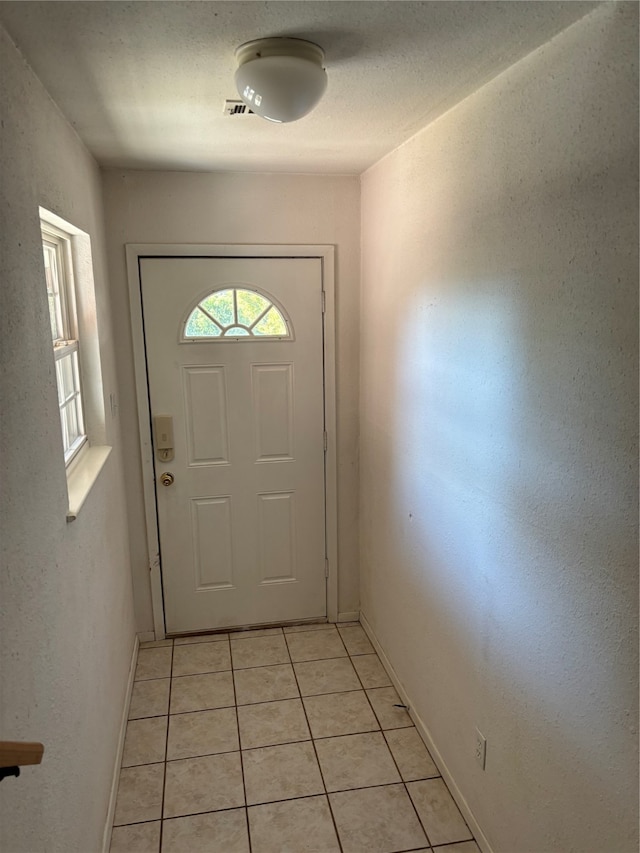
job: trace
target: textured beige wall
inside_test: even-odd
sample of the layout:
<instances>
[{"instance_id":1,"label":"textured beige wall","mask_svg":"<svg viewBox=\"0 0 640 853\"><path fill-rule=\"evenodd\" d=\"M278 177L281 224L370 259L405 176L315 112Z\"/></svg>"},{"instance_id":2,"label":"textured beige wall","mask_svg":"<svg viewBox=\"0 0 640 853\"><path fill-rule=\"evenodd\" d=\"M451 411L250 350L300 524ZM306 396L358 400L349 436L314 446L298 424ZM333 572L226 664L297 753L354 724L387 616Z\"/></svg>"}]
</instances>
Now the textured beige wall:
<instances>
[{"instance_id":1,"label":"textured beige wall","mask_svg":"<svg viewBox=\"0 0 640 853\"><path fill-rule=\"evenodd\" d=\"M361 332L361 482L362 608L472 810L497 853L637 852L637 648L638 562L637 539L637 4L606 4L490 83L372 168L363 177L363 278ZM486 772L474 762L475 726L488 738Z\"/></svg>"},{"instance_id":2,"label":"textured beige wall","mask_svg":"<svg viewBox=\"0 0 640 853\"><path fill-rule=\"evenodd\" d=\"M100 851L135 633L118 421L108 415L107 440L114 449L76 522L66 523L67 496L38 214L40 204L89 233L92 241L98 323L106 399L117 392L103 234L101 186L98 168L0 27L0 109L1 126L0 191L0 559L0 737L9 740L42 741L46 747L42 767L24 769L19 779L4 780L0 794L0 849L11 853L49 851L86 853Z\"/></svg>"},{"instance_id":3,"label":"textured beige wall","mask_svg":"<svg viewBox=\"0 0 640 853\"><path fill-rule=\"evenodd\" d=\"M181 243L334 244L336 248L336 310L338 461L339 610L343 613L358 610L357 435L358 402L359 242L360 237L359 182L356 177L225 173L205 174L107 170L103 173L109 264L115 313L121 334L118 359L127 466L128 500L136 609L139 631L152 630L152 617L142 492L139 444L124 246L128 243Z\"/></svg>"}]
</instances>

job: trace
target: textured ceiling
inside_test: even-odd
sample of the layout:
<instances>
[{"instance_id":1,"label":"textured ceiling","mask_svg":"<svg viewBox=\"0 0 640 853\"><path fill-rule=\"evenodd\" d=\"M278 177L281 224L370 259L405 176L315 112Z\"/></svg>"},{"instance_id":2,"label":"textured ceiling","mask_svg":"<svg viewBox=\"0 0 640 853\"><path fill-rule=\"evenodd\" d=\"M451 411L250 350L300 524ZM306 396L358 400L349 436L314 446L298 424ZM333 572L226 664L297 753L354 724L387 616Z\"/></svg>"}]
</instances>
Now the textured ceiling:
<instances>
[{"instance_id":1,"label":"textured ceiling","mask_svg":"<svg viewBox=\"0 0 640 853\"><path fill-rule=\"evenodd\" d=\"M483 84L598 5L586 2L483 2L435 2L302 0L298 2L55 2L43 2L0 2L0 21L98 161L109 166L155 169L275 171L359 173ZM312 39L325 49L329 83L325 97L315 111L295 124L275 125L253 116L229 118L222 115L223 100L234 97L234 50L243 41L278 34Z\"/></svg>"}]
</instances>

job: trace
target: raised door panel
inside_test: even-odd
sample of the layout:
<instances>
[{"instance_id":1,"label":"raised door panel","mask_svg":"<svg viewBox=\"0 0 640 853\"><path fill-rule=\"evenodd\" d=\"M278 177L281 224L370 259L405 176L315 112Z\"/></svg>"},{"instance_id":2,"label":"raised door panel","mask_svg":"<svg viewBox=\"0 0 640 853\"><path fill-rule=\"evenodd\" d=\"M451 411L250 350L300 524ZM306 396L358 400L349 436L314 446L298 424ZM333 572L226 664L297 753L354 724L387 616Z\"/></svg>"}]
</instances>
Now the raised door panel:
<instances>
[{"instance_id":1,"label":"raised door panel","mask_svg":"<svg viewBox=\"0 0 640 853\"><path fill-rule=\"evenodd\" d=\"M256 462L292 461L294 457L293 424L293 413L294 381L293 364L252 364L253 422L254 426Z\"/></svg>"},{"instance_id":2,"label":"raised door panel","mask_svg":"<svg viewBox=\"0 0 640 853\"><path fill-rule=\"evenodd\" d=\"M188 366L183 368L183 386L184 392L188 466L194 466L228 464L229 458L225 370L223 366Z\"/></svg>"},{"instance_id":3,"label":"raised door panel","mask_svg":"<svg viewBox=\"0 0 640 853\"><path fill-rule=\"evenodd\" d=\"M292 492L258 494L258 559L262 584L296 582L296 532L295 515L296 495Z\"/></svg>"},{"instance_id":4,"label":"raised door panel","mask_svg":"<svg viewBox=\"0 0 640 853\"><path fill-rule=\"evenodd\" d=\"M200 498L190 500L193 552L193 562L195 573L195 590L227 589L234 586L234 565L231 526L232 522L231 497L227 496L222 497Z\"/></svg>"}]
</instances>

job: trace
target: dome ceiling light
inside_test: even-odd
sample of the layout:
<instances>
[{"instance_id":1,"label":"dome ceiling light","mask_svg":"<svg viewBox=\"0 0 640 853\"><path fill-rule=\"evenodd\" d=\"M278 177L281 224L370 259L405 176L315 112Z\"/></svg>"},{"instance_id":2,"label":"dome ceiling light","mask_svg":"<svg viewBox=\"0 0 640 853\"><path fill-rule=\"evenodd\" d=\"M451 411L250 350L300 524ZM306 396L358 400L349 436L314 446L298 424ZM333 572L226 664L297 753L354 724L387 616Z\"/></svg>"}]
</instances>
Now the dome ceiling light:
<instances>
[{"instance_id":1,"label":"dome ceiling light","mask_svg":"<svg viewBox=\"0 0 640 853\"><path fill-rule=\"evenodd\" d=\"M252 40L237 48L235 54L238 64L235 76L236 87L241 98L254 113L269 121L281 123L296 121L306 115L318 104L327 86L327 76L323 66L324 52L318 45L302 39L283 37Z\"/></svg>"}]
</instances>

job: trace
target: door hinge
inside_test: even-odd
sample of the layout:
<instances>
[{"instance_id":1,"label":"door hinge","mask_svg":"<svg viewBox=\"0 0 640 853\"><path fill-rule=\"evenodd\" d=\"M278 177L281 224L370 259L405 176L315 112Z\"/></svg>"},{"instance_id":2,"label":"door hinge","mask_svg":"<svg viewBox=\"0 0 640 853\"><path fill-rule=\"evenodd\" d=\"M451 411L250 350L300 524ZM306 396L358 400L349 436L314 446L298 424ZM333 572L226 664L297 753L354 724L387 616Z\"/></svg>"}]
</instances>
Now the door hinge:
<instances>
[{"instance_id":1,"label":"door hinge","mask_svg":"<svg viewBox=\"0 0 640 853\"><path fill-rule=\"evenodd\" d=\"M328 578L329 576L329 563L328 558L325 558L325 578Z\"/></svg>"},{"instance_id":2,"label":"door hinge","mask_svg":"<svg viewBox=\"0 0 640 853\"><path fill-rule=\"evenodd\" d=\"M322 313L324 314L326 311L326 294L324 290L322 290L321 293Z\"/></svg>"},{"instance_id":3,"label":"door hinge","mask_svg":"<svg viewBox=\"0 0 640 853\"><path fill-rule=\"evenodd\" d=\"M324 452L327 452L328 448L328 434L326 430L323 433L323 444Z\"/></svg>"}]
</instances>

